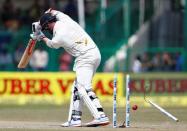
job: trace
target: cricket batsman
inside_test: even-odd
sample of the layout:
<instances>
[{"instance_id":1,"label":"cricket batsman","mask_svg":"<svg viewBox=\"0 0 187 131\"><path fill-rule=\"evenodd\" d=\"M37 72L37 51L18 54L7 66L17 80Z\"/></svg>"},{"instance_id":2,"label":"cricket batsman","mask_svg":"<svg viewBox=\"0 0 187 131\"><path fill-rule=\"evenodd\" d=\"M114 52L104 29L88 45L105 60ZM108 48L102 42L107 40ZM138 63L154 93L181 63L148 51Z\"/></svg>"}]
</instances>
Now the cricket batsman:
<instances>
[{"instance_id":1,"label":"cricket batsman","mask_svg":"<svg viewBox=\"0 0 187 131\"><path fill-rule=\"evenodd\" d=\"M84 126L91 127L109 125L109 120L107 116L106 116L100 103L98 98L92 89L92 80L95 73L100 63L101 59L100 51L99 50L95 43L87 33L83 30L81 26L64 13L54 10L50 9L41 17L39 22L34 22L33 25L35 25L37 30L36 33L31 34L31 38L38 41L43 41L48 47L57 49L62 47L71 55L75 57L75 60L73 69L76 74L76 78L72 87L72 98L70 103L69 118L71 119L61 125L64 127L77 127L82 126L81 120L82 112L82 106L83 102L84 102L92 114L94 119L90 122L85 124ZM41 31L47 31L53 35L52 39L47 38Z\"/></svg>"}]
</instances>

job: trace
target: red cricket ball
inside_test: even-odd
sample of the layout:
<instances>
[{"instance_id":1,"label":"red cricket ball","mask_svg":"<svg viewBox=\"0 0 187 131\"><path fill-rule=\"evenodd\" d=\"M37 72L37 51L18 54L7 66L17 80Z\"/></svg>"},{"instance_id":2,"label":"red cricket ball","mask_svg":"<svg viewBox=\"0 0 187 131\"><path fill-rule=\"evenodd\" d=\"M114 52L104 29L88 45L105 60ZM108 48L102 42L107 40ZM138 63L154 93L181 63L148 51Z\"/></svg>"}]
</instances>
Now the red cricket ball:
<instances>
[{"instance_id":1,"label":"red cricket ball","mask_svg":"<svg viewBox=\"0 0 187 131\"><path fill-rule=\"evenodd\" d=\"M138 106L137 105L133 105L132 108L132 110L137 110Z\"/></svg>"}]
</instances>

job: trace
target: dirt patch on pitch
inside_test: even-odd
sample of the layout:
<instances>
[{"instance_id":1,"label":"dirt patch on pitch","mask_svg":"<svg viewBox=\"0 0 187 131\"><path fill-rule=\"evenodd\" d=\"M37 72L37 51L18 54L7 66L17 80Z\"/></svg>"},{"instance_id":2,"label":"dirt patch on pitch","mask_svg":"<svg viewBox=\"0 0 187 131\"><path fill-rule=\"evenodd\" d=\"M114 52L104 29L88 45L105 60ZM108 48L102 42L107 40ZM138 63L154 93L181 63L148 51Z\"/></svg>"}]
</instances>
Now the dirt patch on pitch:
<instances>
[{"instance_id":1,"label":"dirt patch on pitch","mask_svg":"<svg viewBox=\"0 0 187 131\"><path fill-rule=\"evenodd\" d=\"M58 122L36 122L26 121L28 122L22 121L0 121L0 131L19 131L17 130L26 131L37 131L50 131L54 130L61 131L88 131L86 130L93 131L107 131L113 131L114 129L113 129L111 124L107 126L103 127L73 127L75 128L69 127L61 127L60 124L62 123ZM184 123L178 123L174 125L173 124L169 122L165 122L161 124L159 123L145 123L141 122L143 123L133 123L133 125L129 128L119 128L115 129L117 131L127 130L130 131L168 131L166 130L174 131L181 130L179 131L184 131L187 129L187 125Z\"/></svg>"}]
</instances>

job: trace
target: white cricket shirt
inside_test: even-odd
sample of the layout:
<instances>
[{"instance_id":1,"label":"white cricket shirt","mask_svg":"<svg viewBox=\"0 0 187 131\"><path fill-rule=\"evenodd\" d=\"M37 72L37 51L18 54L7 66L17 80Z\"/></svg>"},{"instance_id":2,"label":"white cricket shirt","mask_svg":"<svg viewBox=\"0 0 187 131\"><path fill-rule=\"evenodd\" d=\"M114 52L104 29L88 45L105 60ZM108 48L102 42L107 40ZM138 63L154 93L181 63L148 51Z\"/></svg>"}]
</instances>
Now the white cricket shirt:
<instances>
[{"instance_id":1,"label":"white cricket shirt","mask_svg":"<svg viewBox=\"0 0 187 131\"><path fill-rule=\"evenodd\" d=\"M56 48L63 47L67 52L73 56L77 57L86 53L87 51L92 49L96 47L96 45L92 39L90 37L82 28L82 27L68 16L58 11L57 12L56 16L58 20L55 24L53 31L53 37L51 41L47 45L52 48Z\"/></svg>"}]
</instances>

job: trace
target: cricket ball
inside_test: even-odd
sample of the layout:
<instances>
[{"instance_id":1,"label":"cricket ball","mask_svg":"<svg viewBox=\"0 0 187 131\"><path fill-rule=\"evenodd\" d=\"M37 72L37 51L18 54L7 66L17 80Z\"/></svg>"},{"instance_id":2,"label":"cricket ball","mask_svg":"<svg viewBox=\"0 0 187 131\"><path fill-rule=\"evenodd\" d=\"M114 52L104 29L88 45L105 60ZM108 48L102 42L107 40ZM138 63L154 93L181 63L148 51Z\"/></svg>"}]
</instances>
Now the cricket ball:
<instances>
[{"instance_id":1,"label":"cricket ball","mask_svg":"<svg viewBox=\"0 0 187 131\"><path fill-rule=\"evenodd\" d=\"M138 106L137 105L133 105L132 108L132 110L137 110Z\"/></svg>"}]
</instances>

